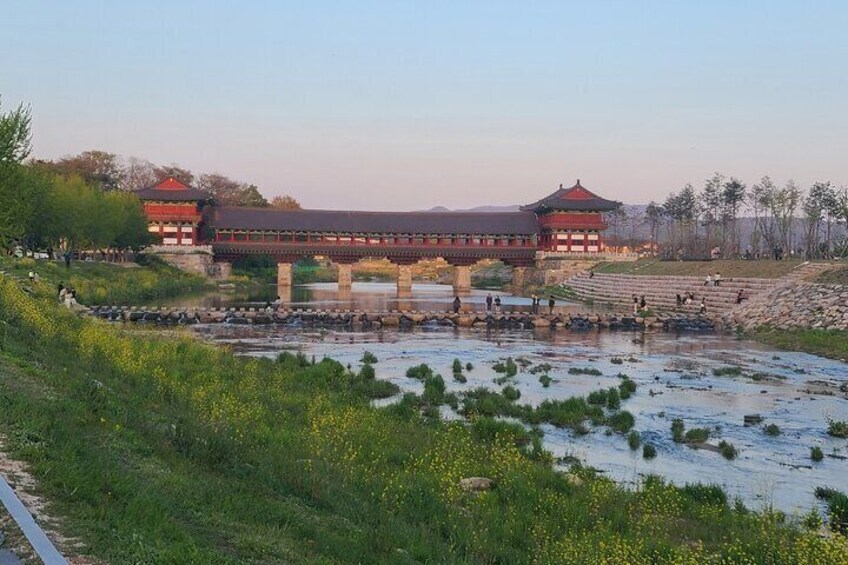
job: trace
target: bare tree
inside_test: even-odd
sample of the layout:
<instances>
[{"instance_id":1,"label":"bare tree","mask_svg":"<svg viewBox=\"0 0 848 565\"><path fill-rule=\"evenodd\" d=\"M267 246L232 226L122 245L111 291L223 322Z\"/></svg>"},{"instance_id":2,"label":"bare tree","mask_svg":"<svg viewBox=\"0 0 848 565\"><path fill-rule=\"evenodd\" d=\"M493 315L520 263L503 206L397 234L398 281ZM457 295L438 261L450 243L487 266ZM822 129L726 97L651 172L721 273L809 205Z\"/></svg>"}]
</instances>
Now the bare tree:
<instances>
[{"instance_id":1,"label":"bare tree","mask_svg":"<svg viewBox=\"0 0 848 565\"><path fill-rule=\"evenodd\" d=\"M146 160L141 159L134 157L130 157L122 167L121 182L121 189L127 191L133 192L141 189L150 187L156 184L158 179L155 165Z\"/></svg>"}]
</instances>

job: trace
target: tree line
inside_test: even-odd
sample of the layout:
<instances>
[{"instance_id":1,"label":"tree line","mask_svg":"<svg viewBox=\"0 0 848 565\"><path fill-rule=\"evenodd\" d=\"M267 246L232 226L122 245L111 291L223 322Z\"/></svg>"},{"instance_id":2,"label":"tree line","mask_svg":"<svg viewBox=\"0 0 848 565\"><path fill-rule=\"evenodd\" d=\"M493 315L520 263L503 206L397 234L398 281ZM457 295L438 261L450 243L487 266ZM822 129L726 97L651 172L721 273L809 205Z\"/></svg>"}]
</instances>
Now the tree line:
<instances>
[{"instance_id":1,"label":"tree line","mask_svg":"<svg viewBox=\"0 0 848 565\"><path fill-rule=\"evenodd\" d=\"M216 172L195 175L192 171L177 164L159 165L135 157L123 158L113 153L99 150L88 150L75 155L66 156L56 160L41 160L35 162L40 166L65 177L77 175L93 186L104 192L132 192L153 186L170 177L183 183L207 191L219 204L233 206L272 207L283 209L301 209L297 200L290 196L276 196L270 202L263 196L256 185L235 180Z\"/></svg>"},{"instance_id":2,"label":"tree line","mask_svg":"<svg viewBox=\"0 0 848 565\"><path fill-rule=\"evenodd\" d=\"M835 186L831 181L816 181L805 190L791 180L780 186L766 175L749 187L737 178L717 173L706 180L700 192L689 182L678 191L670 193L662 203L652 201L642 210L627 210L621 208L608 215L612 242L629 242L632 247L647 239L652 249L669 258L739 257L774 256L786 257L793 255L809 258L829 258L848 255L848 236L845 229L848 224L848 188Z\"/></svg>"},{"instance_id":3,"label":"tree line","mask_svg":"<svg viewBox=\"0 0 848 565\"><path fill-rule=\"evenodd\" d=\"M157 237L149 233L141 202L134 192L157 184L170 176L190 186L196 186L209 192L216 201L224 205L274 207L286 209L299 209L299 203L291 196L278 196L270 202L263 197L256 186L238 182L218 173L209 173L196 176L190 171L175 164L160 166L134 158L123 160L114 154L101 151L89 151L55 160L28 160L32 149L30 107L22 105L4 112L0 98L0 249L8 253L18 247L28 251L41 249L135 251L157 242Z\"/></svg>"}]
</instances>

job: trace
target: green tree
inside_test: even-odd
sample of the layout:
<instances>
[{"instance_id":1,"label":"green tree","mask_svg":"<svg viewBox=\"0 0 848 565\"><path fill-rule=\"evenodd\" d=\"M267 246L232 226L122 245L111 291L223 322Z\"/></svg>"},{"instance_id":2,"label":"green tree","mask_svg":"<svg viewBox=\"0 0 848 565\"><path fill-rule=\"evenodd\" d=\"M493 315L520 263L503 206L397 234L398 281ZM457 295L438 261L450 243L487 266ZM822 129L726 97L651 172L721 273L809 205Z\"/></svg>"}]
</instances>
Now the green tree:
<instances>
[{"instance_id":1,"label":"green tree","mask_svg":"<svg viewBox=\"0 0 848 565\"><path fill-rule=\"evenodd\" d=\"M266 207L271 206L255 185L250 184L243 186L241 192L240 191L237 206Z\"/></svg>"},{"instance_id":2,"label":"green tree","mask_svg":"<svg viewBox=\"0 0 848 565\"><path fill-rule=\"evenodd\" d=\"M20 105L15 109L4 113L0 104L0 247L10 249L24 236L35 206L35 194L32 189L35 186L29 183L21 163L31 152L31 112L28 106Z\"/></svg>"}]
</instances>

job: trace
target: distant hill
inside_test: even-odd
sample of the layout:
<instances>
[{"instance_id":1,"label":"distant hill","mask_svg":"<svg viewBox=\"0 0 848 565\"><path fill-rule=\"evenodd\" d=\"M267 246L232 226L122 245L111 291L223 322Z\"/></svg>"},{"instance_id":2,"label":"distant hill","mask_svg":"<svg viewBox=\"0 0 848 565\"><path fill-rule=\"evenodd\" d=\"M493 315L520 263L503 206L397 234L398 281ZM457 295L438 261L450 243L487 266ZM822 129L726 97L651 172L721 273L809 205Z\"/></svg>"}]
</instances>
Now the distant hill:
<instances>
[{"instance_id":1,"label":"distant hill","mask_svg":"<svg viewBox=\"0 0 848 565\"><path fill-rule=\"evenodd\" d=\"M520 205L508 205L506 206L479 206L471 208L452 210L443 206L437 206L424 211L426 212L504 212L519 211Z\"/></svg>"}]
</instances>

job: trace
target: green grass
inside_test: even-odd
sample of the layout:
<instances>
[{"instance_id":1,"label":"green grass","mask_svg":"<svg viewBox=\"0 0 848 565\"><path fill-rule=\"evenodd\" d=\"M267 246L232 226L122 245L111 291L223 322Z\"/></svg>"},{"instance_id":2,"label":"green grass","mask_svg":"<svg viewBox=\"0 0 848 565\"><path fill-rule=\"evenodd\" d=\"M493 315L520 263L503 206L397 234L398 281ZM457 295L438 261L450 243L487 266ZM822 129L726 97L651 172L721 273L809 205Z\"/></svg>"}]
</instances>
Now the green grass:
<instances>
[{"instance_id":1,"label":"green grass","mask_svg":"<svg viewBox=\"0 0 848 565\"><path fill-rule=\"evenodd\" d=\"M695 261L661 261L655 258L648 258L630 262L617 262L603 263L594 269L596 273L661 276L693 276L703 278L708 274L713 275L719 271L724 280L732 278L777 278L785 275L801 264L801 260L774 261L768 260L753 261L737 260Z\"/></svg>"},{"instance_id":2,"label":"green grass","mask_svg":"<svg viewBox=\"0 0 848 565\"><path fill-rule=\"evenodd\" d=\"M205 278L179 270L153 257L146 257L144 267L133 263L117 264L94 262L73 261L68 269L62 262L41 260L0 258L0 268L26 280L31 270L38 272L42 281L37 284L43 289L53 291L60 282L77 290L77 302L90 305L138 305L152 301L210 289L213 285Z\"/></svg>"},{"instance_id":3,"label":"green grass","mask_svg":"<svg viewBox=\"0 0 848 565\"><path fill-rule=\"evenodd\" d=\"M802 329L785 329L777 330L772 328L764 327L748 333L748 336L783 350L801 351L839 360L848 360L848 331L834 330Z\"/></svg>"},{"instance_id":4,"label":"green grass","mask_svg":"<svg viewBox=\"0 0 848 565\"><path fill-rule=\"evenodd\" d=\"M827 431L828 435L839 438L848 438L848 421L842 421L831 419L829 419Z\"/></svg>"},{"instance_id":5,"label":"green grass","mask_svg":"<svg viewBox=\"0 0 848 565\"><path fill-rule=\"evenodd\" d=\"M836 266L823 272L816 277L815 282L823 284L831 284L848 285L848 266Z\"/></svg>"},{"instance_id":6,"label":"green grass","mask_svg":"<svg viewBox=\"0 0 848 565\"><path fill-rule=\"evenodd\" d=\"M588 469L575 469L584 485L576 485L552 466L535 433L495 421L449 422L422 414L421 399L407 393L399 403L376 409L359 386L366 380L335 361L284 355L278 360L239 357L195 339L128 332L96 320L79 318L55 305L50 292L28 297L6 278L0 277L0 413L0 424L10 456L26 461L51 514L59 517L65 534L81 540L76 551L113 563L567 563L755 562L768 563L847 562L848 544L843 538L822 538L776 521L772 514L744 511L654 479L635 489L624 488ZM581 398L547 404L543 412L549 419L605 416ZM463 492L458 481L471 476L490 477L497 487L480 495ZM420 371L426 380L436 381L432 371Z\"/></svg>"}]
</instances>

